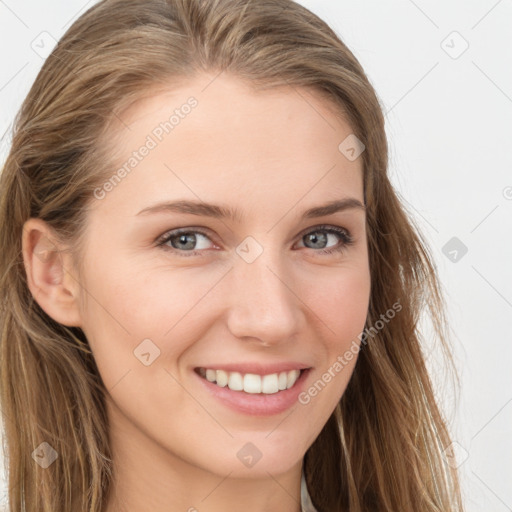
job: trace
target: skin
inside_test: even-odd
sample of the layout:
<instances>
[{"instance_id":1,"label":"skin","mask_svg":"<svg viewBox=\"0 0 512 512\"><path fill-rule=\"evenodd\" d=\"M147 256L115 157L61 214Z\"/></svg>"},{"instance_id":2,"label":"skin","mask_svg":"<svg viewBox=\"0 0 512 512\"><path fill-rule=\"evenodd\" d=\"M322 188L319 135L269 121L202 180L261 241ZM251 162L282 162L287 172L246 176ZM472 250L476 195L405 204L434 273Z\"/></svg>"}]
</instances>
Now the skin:
<instances>
[{"instance_id":1,"label":"skin","mask_svg":"<svg viewBox=\"0 0 512 512\"><path fill-rule=\"evenodd\" d=\"M320 432L344 392L356 362L356 356L306 405L298 403L283 413L266 417L255 417L233 411L207 394L192 368L208 366L208 362L301 361L312 367L305 389L318 380L351 345L363 329L371 296L364 209L352 209L318 218L301 220L300 215L308 208L348 196L363 200L362 157L350 162L337 147L353 130L324 98L304 89L288 88L256 91L235 78L225 75L200 75L182 86L138 102L124 114L112 136L113 171L123 164L161 121L193 94L199 103L111 192L93 202L88 217L82 275L75 274L69 255L52 253L52 233L43 221L31 218L24 226L23 252L30 290L43 309L60 323L81 327L86 334L108 393L107 400L116 480L106 512L231 511L300 511L300 475L304 455ZM139 211L158 202L181 198L239 207L245 218L240 222L169 212L137 216ZM208 237L197 234L197 245L187 244L202 253L189 257L179 256L190 249L166 250L155 243L159 236L177 228L203 228ZM344 244L335 233L317 242L304 235L312 232L321 237L325 232L314 228L322 224L348 229L355 242L341 251L323 255L321 249ZM249 264L235 250L250 235L264 248L262 254ZM133 353L144 339L151 339L161 354L147 367ZM255 466L245 467L236 454L249 441L263 454Z\"/></svg>"}]
</instances>

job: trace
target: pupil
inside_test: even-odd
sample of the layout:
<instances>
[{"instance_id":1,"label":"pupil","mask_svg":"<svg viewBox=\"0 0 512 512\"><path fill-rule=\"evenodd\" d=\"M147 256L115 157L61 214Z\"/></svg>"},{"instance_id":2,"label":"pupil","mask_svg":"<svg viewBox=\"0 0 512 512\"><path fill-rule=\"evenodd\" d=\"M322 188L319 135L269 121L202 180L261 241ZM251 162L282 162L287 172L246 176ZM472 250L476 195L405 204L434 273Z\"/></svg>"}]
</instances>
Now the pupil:
<instances>
[{"instance_id":1,"label":"pupil","mask_svg":"<svg viewBox=\"0 0 512 512\"><path fill-rule=\"evenodd\" d=\"M178 247L176 248L182 248L187 245L187 238L191 237L193 239L188 243L193 245L194 245L194 237L190 236L192 235L188 233L183 234L179 235L178 244L177 242Z\"/></svg>"},{"instance_id":2,"label":"pupil","mask_svg":"<svg viewBox=\"0 0 512 512\"><path fill-rule=\"evenodd\" d=\"M320 240L325 241L326 241L326 235L324 234L320 236L320 237L315 234L310 234L309 237L310 237L310 241L314 243L314 244L319 242Z\"/></svg>"}]
</instances>

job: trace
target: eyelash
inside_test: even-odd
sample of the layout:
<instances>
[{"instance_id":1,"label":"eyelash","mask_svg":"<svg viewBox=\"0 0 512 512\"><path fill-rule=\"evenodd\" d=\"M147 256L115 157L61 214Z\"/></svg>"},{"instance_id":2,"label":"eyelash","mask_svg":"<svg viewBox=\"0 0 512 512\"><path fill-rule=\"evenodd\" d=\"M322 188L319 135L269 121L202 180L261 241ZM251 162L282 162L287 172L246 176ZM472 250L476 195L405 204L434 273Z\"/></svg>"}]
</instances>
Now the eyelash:
<instances>
[{"instance_id":1,"label":"eyelash","mask_svg":"<svg viewBox=\"0 0 512 512\"><path fill-rule=\"evenodd\" d=\"M318 252L324 254L341 253L354 243L354 240L348 230L334 226L322 225L320 226L316 226L302 235L301 239L309 234L321 231L338 235L342 241L341 245L328 249L320 249L316 251L312 249L314 252ZM185 257L194 256L204 252L204 250L196 251L181 251L175 248L164 245L175 237L184 234L198 233L208 238L209 238L208 234L204 231L200 229L190 228L181 228L166 233L157 239L157 246L162 248L164 250L176 253L187 253L179 256Z\"/></svg>"}]
</instances>

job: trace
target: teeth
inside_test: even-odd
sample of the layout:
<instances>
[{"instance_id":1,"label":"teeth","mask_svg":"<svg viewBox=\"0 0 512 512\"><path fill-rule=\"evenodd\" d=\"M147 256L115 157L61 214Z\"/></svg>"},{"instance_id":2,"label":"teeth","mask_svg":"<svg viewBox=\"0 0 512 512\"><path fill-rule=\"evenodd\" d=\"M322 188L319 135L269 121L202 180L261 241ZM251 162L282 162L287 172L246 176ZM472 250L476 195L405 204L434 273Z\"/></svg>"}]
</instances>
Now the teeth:
<instances>
[{"instance_id":1,"label":"teeth","mask_svg":"<svg viewBox=\"0 0 512 512\"><path fill-rule=\"evenodd\" d=\"M238 372L227 372L223 370L216 370L200 368L199 373L209 381L215 383L221 387L229 387L229 389L236 391L242 391L253 394L273 394L292 387L300 375L300 370L293 370L260 376L256 374L242 374Z\"/></svg>"},{"instance_id":2,"label":"teeth","mask_svg":"<svg viewBox=\"0 0 512 512\"><path fill-rule=\"evenodd\" d=\"M288 376L287 372L282 372L279 374L278 381L278 386L279 390L283 390L287 388L287 384Z\"/></svg>"},{"instance_id":3,"label":"teeth","mask_svg":"<svg viewBox=\"0 0 512 512\"><path fill-rule=\"evenodd\" d=\"M254 374L245 374L243 381L243 390L247 393L261 393L261 376Z\"/></svg>"},{"instance_id":4,"label":"teeth","mask_svg":"<svg viewBox=\"0 0 512 512\"><path fill-rule=\"evenodd\" d=\"M243 378L241 374L237 372L232 372L229 374L228 387L232 390L241 391L244 387L243 382Z\"/></svg>"},{"instance_id":5,"label":"teeth","mask_svg":"<svg viewBox=\"0 0 512 512\"><path fill-rule=\"evenodd\" d=\"M222 370L217 370L216 373L216 381L217 385L221 387L225 387L228 383L228 373Z\"/></svg>"},{"instance_id":6,"label":"teeth","mask_svg":"<svg viewBox=\"0 0 512 512\"><path fill-rule=\"evenodd\" d=\"M278 381L278 374L272 374L270 375L265 375L261 380L261 385L263 393L271 394L279 392Z\"/></svg>"}]
</instances>

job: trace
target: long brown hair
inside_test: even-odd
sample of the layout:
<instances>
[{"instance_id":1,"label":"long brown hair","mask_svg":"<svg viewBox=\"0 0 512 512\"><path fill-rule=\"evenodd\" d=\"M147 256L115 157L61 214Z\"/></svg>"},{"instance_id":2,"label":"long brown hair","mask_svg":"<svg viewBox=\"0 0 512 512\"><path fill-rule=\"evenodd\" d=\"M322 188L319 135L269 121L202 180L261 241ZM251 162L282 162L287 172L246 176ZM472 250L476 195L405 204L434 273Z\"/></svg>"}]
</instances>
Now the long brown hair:
<instances>
[{"instance_id":1,"label":"long brown hair","mask_svg":"<svg viewBox=\"0 0 512 512\"><path fill-rule=\"evenodd\" d=\"M2 172L0 185L1 401L7 452L10 511L34 512L103 511L112 479L112 464L104 397L106 392L82 329L61 325L45 314L28 289L20 246L24 222L33 216L47 222L60 240L72 246L74 261L79 262L88 205L93 198L93 192L113 171L100 149L112 119L153 88L195 75L199 71L226 72L259 88L286 86L312 88L330 101L366 147L362 153L371 279L371 296L366 326L370 329L397 300L403 307L394 319L365 339L351 380L338 406L305 456L304 469L310 495L319 512L408 511L437 512L463 511L456 471L443 461L443 452L451 442L428 375L417 324L424 309L431 319L441 347L448 354L443 299L436 271L428 247L387 177L388 152L382 110L375 92L359 62L329 26L305 8L290 0L105 0L92 7L72 25L45 62L16 118L11 149ZM47 470L34 463L33 452L44 440L59 454Z\"/></svg>"}]
</instances>

